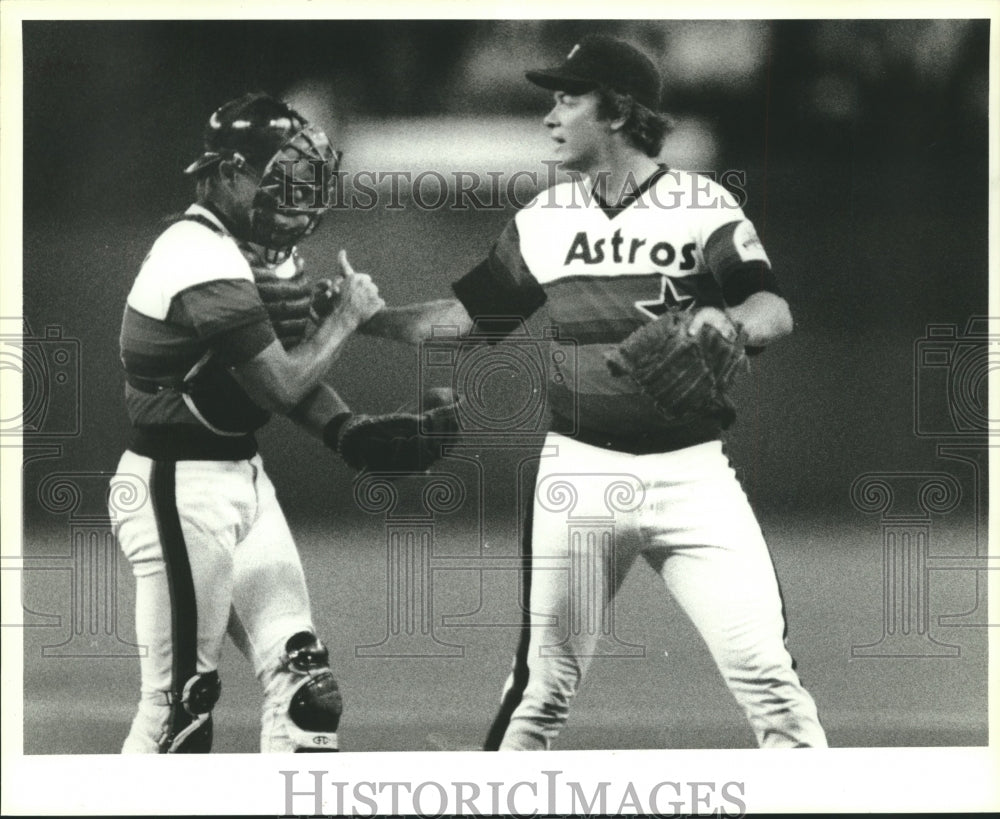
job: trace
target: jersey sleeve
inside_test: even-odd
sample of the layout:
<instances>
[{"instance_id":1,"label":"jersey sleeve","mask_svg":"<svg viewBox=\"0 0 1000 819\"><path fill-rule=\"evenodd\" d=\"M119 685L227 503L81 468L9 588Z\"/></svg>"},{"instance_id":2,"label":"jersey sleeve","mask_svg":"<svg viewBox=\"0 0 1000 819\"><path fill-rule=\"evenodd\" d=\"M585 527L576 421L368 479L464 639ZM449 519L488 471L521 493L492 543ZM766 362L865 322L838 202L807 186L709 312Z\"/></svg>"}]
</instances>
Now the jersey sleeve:
<instances>
[{"instance_id":1,"label":"jersey sleeve","mask_svg":"<svg viewBox=\"0 0 1000 819\"><path fill-rule=\"evenodd\" d=\"M515 221L511 220L498 238L488 257L452 285L453 291L468 313L474 320L482 318L506 320L502 326L496 321L491 321L491 328L501 333L508 323L512 330L519 321L529 317L546 302L545 291L529 270L521 254L519 232Z\"/></svg>"},{"instance_id":2,"label":"jersey sleeve","mask_svg":"<svg viewBox=\"0 0 1000 819\"><path fill-rule=\"evenodd\" d=\"M771 267L771 263L752 223L745 215L733 196L720 185L711 181L711 190L719 207L709 210L702 228L703 253L707 265L721 285L726 303L731 306L739 305L754 293L764 291L771 292L781 295L780 287Z\"/></svg>"},{"instance_id":3,"label":"jersey sleeve","mask_svg":"<svg viewBox=\"0 0 1000 819\"><path fill-rule=\"evenodd\" d=\"M244 279L223 279L205 282L182 291L175 296L172 312L177 320L187 325L215 351L222 364L237 365L251 359L273 342L276 337L268 315L253 283Z\"/></svg>"},{"instance_id":4,"label":"jersey sleeve","mask_svg":"<svg viewBox=\"0 0 1000 819\"><path fill-rule=\"evenodd\" d=\"M179 337L189 337L214 351L225 364L239 364L253 357L274 340L275 335L265 308L259 297L249 264L231 238L219 235L195 222L182 221L174 224L157 240L142 266L128 298L129 306L145 316L175 328Z\"/></svg>"},{"instance_id":5,"label":"jersey sleeve","mask_svg":"<svg viewBox=\"0 0 1000 819\"><path fill-rule=\"evenodd\" d=\"M711 235L704 250L706 262L720 283L726 303L731 306L740 304L754 293L764 291L781 295L781 290L768 258L751 222L745 218L722 226Z\"/></svg>"}]
</instances>

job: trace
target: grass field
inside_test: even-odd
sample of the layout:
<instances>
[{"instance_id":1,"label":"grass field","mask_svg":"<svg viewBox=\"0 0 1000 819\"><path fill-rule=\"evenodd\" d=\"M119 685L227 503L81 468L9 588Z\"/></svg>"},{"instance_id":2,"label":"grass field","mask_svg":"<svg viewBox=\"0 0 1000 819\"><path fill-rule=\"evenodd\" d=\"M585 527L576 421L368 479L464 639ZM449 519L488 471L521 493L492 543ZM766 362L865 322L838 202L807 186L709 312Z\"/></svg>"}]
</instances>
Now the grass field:
<instances>
[{"instance_id":1,"label":"grass field","mask_svg":"<svg viewBox=\"0 0 1000 819\"><path fill-rule=\"evenodd\" d=\"M969 611L977 606L973 571L930 571L931 638L958 649L954 657L852 657L852 646L877 642L882 632L882 551L880 526L870 518L836 522L814 518L763 520L784 591L790 626L790 645L803 679L815 698L833 747L970 746L987 745L987 663L986 628L941 626L937 617ZM336 520L293 523L308 576L317 626L331 649L334 668L346 699L340 739L346 751L473 750L482 740L494 712L517 638L517 580L513 571L476 572L467 569L435 572L433 634L461 657L359 657L355 647L380 643L386 633L386 551L381 526L356 521L347 532ZM752 748L753 738L693 629L663 591L656 576L640 561L627 579L617 605L617 634L623 641L645 647L642 657L596 659L558 745L560 749L627 748ZM87 617L71 607L68 572L26 571L24 579L24 632L24 749L27 754L116 753L124 737L138 692L138 661L132 657L46 657L70 636L71 624ZM248 753L256 751L259 691L242 655L227 641L220 670L224 693L215 711L217 752ZM115 621L121 640L131 641L133 585L127 565L120 559L114 568L117 592ZM27 531L25 559L68 552L68 530L53 526ZM970 527L935 528L931 554L970 554L973 534ZM444 554L463 554L476 539L465 526L442 530L435 546ZM494 554L516 554L516 543L499 529L491 544ZM454 625L448 617L472 612L474 625Z\"/></svg>"}]
</instances>

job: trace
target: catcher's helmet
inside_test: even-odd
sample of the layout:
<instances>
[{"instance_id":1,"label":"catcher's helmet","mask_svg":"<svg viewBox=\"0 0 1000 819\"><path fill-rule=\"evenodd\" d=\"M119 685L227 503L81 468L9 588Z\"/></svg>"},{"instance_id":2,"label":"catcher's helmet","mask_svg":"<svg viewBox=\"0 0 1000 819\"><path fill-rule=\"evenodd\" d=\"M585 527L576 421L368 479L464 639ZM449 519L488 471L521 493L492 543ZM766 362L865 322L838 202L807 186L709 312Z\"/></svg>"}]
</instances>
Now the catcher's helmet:
<instances>
[{"instance_id":1,"label":"catcher's helmet","mask_svg":"<svg viewBox=\"0 0 1000 819\"><path fill-rule=\"evenodd\" d=\"M247 94L224 104L212 114L204 132L204 153L184 170L187 175L198 175L222 160L234 160L242 168L248 168L258 176L258 190L252 206L250 241L261 245L275 261L287 256L295 242L315 229L321 216L331 205L331 190L336 180L341 154L333 149L326 134L283 101L264 93ZM279 225L275 217L296 217L302 215L309 217L301 229L289 230L287 224Z\"/></svg>"}]
</instances>

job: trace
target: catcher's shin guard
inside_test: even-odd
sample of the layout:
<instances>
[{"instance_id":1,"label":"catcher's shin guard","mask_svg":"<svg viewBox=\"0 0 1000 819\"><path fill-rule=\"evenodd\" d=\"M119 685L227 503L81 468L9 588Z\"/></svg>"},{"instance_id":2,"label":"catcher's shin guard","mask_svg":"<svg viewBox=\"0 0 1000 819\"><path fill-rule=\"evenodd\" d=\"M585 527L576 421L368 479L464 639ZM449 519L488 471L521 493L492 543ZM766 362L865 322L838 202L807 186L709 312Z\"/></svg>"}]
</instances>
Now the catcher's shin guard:
<instances>
[{"instance_id":1,"label":"catcher's shin guard","mask_svg":"<svg viewBox=\"0 0 1000 819\"><path fill-rule=\"evenodd\" d=\"M267 697L271 702L265 705L265 716L263 750L302 752L334 752L339 750L337 731L342 711L342 699L337 683L329 666L329 652L312 632L299 632L287 640L277 671L268 688Z\"/></svg>"},{"instance_id":2,"label":"catcher's shin guard","mask_svg":"<svg viewBox=\"0 0 1000 819\"><path fill-rule=\"evenodd\" d=\"M160 753L210 753L213 735L211 713L221 693L221 683L216 670L191 677L180 692L172 692L169 696L170 714L168 722L157 743Z\"/></svg>"}]
</instances>

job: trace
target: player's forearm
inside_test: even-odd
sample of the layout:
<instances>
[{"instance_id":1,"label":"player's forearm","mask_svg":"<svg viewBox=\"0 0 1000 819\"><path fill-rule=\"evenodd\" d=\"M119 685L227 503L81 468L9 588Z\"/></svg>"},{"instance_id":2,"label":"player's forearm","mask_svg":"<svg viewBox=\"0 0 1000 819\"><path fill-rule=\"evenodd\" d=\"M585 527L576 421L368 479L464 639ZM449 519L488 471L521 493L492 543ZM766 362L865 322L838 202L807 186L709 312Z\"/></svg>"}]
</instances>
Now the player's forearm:
<instances>
[{"instance_id":1,"label":"player's forearm","mask_svg":"<svg viewBox=\"0 0 1000 819\"><path fill-rule=\"evenodd\" d=\"M359 318L356 314L335 312L322 321L316 331L299 345L288 352L288 358L291 366L294 388L301 392L300 399L319 384L331 366L339 356L345 343L358 328Z\"/></svg>"},{"instance_id":2,"label":"player's forearm","mask_svg":"<svg viewBox=\"0 0 1000 819\"><path fill-rule=\"evenodd\" d=\"M386 306L369 275L355 273L342 250L338 257L341 273L332 289L338 296L335 308L321 319L315 332L287 353L278 339L251 360L235 368L235 375L250 396L261 406L274 412L288 414L316 389L339 354L343 345L357 327ZM284 305L272 301L269 312Z\"/></svg>"},{"instance_id":3,"label":"player's forearm","mask_svg":"<svg viewBox=\"0 0 1000 819\"><path fill-rule=\"evenodd\" d=\"M381 337L412 344L417 344L433 336L436 331L466 335L472 329L472 321L462 304L457 299L443 299L434 301L384 308L358 329L361 333Z\"/></svg>"},{"instance_id":4,"label":"player's forearm","mask_svg":"<svg viewBox=\"0 0 1000 819\"><path fill-rule=\"evenodd\" d=\"M340 352L343 345L357 326L357 318L334 313L323 321L314 335L288 353L277 340L252 360L235 368L234 375L254 401L271 412L288 414L318 387Z\"/></svg>"},{"instance_id":5,"label":"player's forearm","mask_svg":"<svg viewBox=\"0 0 1000 819\"><path fill-rule=\"evenodd\" d=\"M763 347L791 333L793 329L793 321L789 307L785 299L771 292L759 292L752 295L739 305L728 308L727 312L733 320L740 323L747 334L747 345L754 347Z\"/></svg>"},{"instance_id":6,"label":"player's forearm","mask_svg":"<svg viewBox=\"0 0 1000 819\"><path fill-rule=\"evenodd\" d=\"M321 383L300 402L293 410L288 413L288 417L314 437L322 440L324 429L331 419L341 414L350 412L348 405L329 385Z\"/></svg>"}]
</instances>

